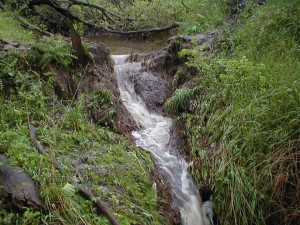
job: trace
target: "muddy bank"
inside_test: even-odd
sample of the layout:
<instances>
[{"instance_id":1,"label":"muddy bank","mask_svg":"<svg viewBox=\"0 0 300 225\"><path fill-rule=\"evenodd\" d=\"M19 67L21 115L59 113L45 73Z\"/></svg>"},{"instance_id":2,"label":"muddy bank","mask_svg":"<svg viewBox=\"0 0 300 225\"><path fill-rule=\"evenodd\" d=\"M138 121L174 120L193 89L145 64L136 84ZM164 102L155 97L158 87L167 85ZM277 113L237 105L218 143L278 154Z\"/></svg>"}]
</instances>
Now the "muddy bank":
<instances>
[{"instance_id":1,"label":"muddy bank","mask_svg":"<svg viewBox=\"0 0 300 225\"><path fill-rule=\"evenodd\" d=\"M142 40L122 39L115 37L110 38L99 36L101 37L95 36L87 36L83 38L85 40L92 43L97 44L105 44L110 49L110 53L113 55L123 55L127 54L138 53L149 52L161 49L167 45L167 40L153 40L155 41L149 40Z\"/></svg>"},{"instance_id":2,"label":"muddy bank","mask_svg":"<svg viewBox=\"0 0 300 225\"><path fill-rule=\"evenodd\" d=\"M146 79L143 75L137 76L137 80L135 86L136 90L150 109L159 113L165 114L162 106L165 102L174 92L177 88L186 87L191 88L195 86L195 76L196 70L189 68L185 65L186 58L180 58L178 54L183 49L192 49L197 47L201 47L204 56L208 56L208 55L219 51L215 44L220 40L220 35L208 32L191 36L177 36L169 38L168 42L169 42L168 46L160 50L147 53L137 54L131 54L128 60L131 62L141 62L145 71L151 71L155 77L147 76ZM181 154L189 159L190 154L186 139L183 133L184 127L184 121L177 121L174 125L171 134L172 136L170 146L174 149L179 149ZM158 86L157 83L161 83Z\"/></svg>"},{"instance_id":3,"label":"muddy bank","mask_svg":"<svg viewBox=\"0 0 300 225\"><path fill-rule=\"evenodd\" d=\"M191 48L195 47L191 44L192 40L197 39L196 43L199 45L205 45L204 54L208 54L212 47L214 41L218 40L218 36L211 34L201 34L203 35L191 36L184 36L170 39L169 46L158 51L149 53L135 54L131 54L127 61L132 62L142 62L142 69L131 71L126 75L133 84L134 92L138 94L142 99L150 110L161 114L165 114L162 107L165 102L172 94L176 87L181 86L187 86L192 87L192 81L195 71L191 70L185 66L185 60L178 57L179 51L184 48ZM176 224L180 223L179 211L177 207L171 204L175 198L170 190L170 184L166 182L164 184L164 178L158 171L156 167L154 179L159 188L159 194L167 199L168 204L162 204L160 207L164 214L168 216L171 224ZM186 139L183 135L183 124L178 123L173 126L171 134L171 140L168 146L168 148L172 149L174 155L180 155L182 154L187 157L189 156ZM175 87L173 80L177 73L186 74L186 76L178 82Z\"/></svg>"},{"instance_id":4,"label":"muddy bank","mask_svg":"<svg viewBox=\"0 0 300 225\"><path fill-rule=\"evenodd\" d=\"M108 126L123 134L128 135L139 126L124 107L120 100L120 96L113 68L114 66L110 56L110 50L104 45L99 44L90 47L90 52L94 55L93 60L86 68L70 70L64 69L56 65L52 65L44 69L41 73L51 71L55 73L54 81L55 91L58 97L64 100L76 99L83 97L87 106L93 101L92 96L103 89L110 93L110 103L108 109L116 112L110 117L104 118ZM172 85L172 80L179 70L184 71L184 60L178 58L177 54L181 46L174 42L164 49L151 53L136 55L134 60L143 60L143 67L140 73L134 76L135 89L144 100L151 110L161 113L163 113L162 106L166 100L172 93L174 89L174 85ZM159 195L165 199L159 206L163 213L168 217L171 224L180 224L180 218L178 209L170 207L173 197L168 186L163 180L155 169L153 177L159 188ZM87 109L88 116L97 124L104 119L103 110L96 107L92 109ZM178 133L174 132L174 142L170 145L179 145L180 141L178 137L180 133L178 129ZM99 171L99 176L101 176L103 171ZM78 70L80 76L78 80ZM151 75L147 72L152 71ZM103 99L99 98L99 102ZM182 84L185 84L183 79Z\"/></svg>"}]
</instances>

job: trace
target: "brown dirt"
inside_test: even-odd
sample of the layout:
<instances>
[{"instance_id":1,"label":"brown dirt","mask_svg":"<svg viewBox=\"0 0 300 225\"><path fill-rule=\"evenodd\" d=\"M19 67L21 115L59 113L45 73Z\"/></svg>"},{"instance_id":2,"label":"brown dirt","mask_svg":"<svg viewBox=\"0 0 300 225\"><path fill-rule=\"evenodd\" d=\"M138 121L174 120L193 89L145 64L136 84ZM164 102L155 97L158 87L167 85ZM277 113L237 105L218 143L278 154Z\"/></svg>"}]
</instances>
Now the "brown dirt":
<instances>
[{"instance_id":1,"label":"brown dirt","mask_svg":"<svg viewBox=\"0 0 300 225\"><path fill-rule=\"evenodd\" d=\"M129 113L120 100L120 96L116 78L113 73L113 67L114 65L110 57L109 51L105 45L101 45L99 46L92 47L92 52L95 56L93 61L95 62L86 70L84 78L80 87L80 91L89 93L101 88L108 90L111 94L113 98L113 105L119 112L119 113L114 120L118 127L119 132L128 136L134 141L130 136L130 132L138 128L136 124ZM171 203L174 197L171 193L170 188L166 183L165 184L157 171L157 168L153 172L153 181L157 183L158 194L162 200L159 203L159 210L166 216L169 221L169 224L175 225L176 224L180 224L180 214L178 209L171 206Z\"/></svg>"}]
</instances>

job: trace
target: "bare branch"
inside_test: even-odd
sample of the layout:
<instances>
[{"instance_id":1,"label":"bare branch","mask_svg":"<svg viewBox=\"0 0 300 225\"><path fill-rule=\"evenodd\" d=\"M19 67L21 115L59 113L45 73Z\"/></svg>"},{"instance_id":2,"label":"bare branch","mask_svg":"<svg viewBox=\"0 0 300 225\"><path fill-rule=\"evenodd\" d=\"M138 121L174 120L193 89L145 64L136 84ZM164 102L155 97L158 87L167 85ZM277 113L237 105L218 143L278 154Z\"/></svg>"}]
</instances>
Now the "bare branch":
<instances>
[{"instance_id":1,"label":"bare branch","mask_svg":"<svg viewBox=\"0 0 300 225\"><path fill-rule=\"evenodd\" d=\"M101 213L106 216L111 223L113 225L121 225L103 202L94 200L96 199L92 192L88 189L79 184L70 177L68 177L68 182L75 186L84 197L94 202L94 203L97 208L99 213ZM47 152L37 139L36 128L35 126L29 124L30 136L34 146L38 151L40 153L44 155L48 155ZM51 161L56 168L57 169L61 171L62 167L57 167L58 162L55 159Z\"/></svg>"},{"instance_id":2,"label":"bare branch","mask_svg":"<svg viewBox=\"0 0 300 225\"><path fill-rule=\"evenodd\" d=\"M68 181L68 182L75 186L84 197L94 202L98 211L98 212L103 214L108 218L112 225L120 225L120 224L116 219L112 213L108 210L107 206L102 203L102 202L94 200L96 199L92 192L81 185L79 184L71 178L69 176Z\"/></svg>"},{"instance_id":3,"label":"bare branch","mask_svg":"<svg viewBox=\"0 0 300 225\"><path fill-rule=\"evenodd\" d=\"M176 22L174 23L164 27L160 27L154 28L146 29L131 31L119 31L107 29L105 30L111 33L120 34L128 35L133 34L149 33L162 32L169 31L169 30L183 26L186 23Z\"/></svg>"},{"instance_id":4,"label":"bare branch","mask_svg":"<svg viewBox=\"0 0 300 225\"><path fill-rule=\"evenodd\" d=\"M184 2L184 0L181 0L181 2L184 7L188 12L190 9Z\"/></svg>"},{"instance_id":5,"label":"bare branch","mask_svg":"<svg viewBox=\"0 0 300 225\"><path fill-rule=\"evenodd\" d=\"M68 1L72 2L73 5L77 5L91 7L97 9L98 9L104 13L107 14L107 13L115 17L120 18L121 18L121 17L103 7L96 4L86 2L78 0L70 0Z\"/></svg>"}]
</instances>

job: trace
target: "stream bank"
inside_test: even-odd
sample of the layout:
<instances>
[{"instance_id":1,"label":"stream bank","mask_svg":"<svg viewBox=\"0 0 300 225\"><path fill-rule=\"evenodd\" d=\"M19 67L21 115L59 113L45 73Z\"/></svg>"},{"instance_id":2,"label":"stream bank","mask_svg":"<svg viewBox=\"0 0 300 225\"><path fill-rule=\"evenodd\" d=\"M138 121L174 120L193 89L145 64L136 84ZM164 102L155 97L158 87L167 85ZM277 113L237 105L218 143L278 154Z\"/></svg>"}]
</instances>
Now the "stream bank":
<instances>
[{"instance_id":1,"label":"stream bank","mask_svg":"<svg viewBox=\"0 0 300 225\"><path fill-rule=\"evenodd\" d=\"M181 178L177 177L177 172L181 171L181 167L186 167L186 163L181 164L177 161L172 162L171 158L181 158L180 154L178 150L186 143L180 134L179 124L170 126L167 130L159 125L162 117L157 117L153 112L160 114L164 114L162 106L172 93L172 79L178 72L183 74L183 70L188 71L183 60L178 57L178 53L182 48L184 42L186 47L193 48L191 41L196 39L199 46L206 46L206 55L211 50L210 48L214 41L218 40L219 36L208 34L203 35L179 37L170 39L169 46L156 52L140 54L133 54L126 56L113 56L116 64L116 70L119 88L121 92L121 99L135 119L141 126L131 134L136 138L137 145L149 150L154 155L153 159L157 168L156 169L161 180L167 183L168 190L171 194L169 199L174 211L181 210L181 220L183 224L212 224L212 205L204 204L208 207L204 213L206 217L198 215L197 210L199 208L199 214L202 214L201 201L197 196L198 190L192 191L195 187L184 168L182 172ZM177 224L181 221L177 219L172 221L170 219L171 224ZM182 186L183 190L181 192L178 186ZM171 213L164 212L167 216ZM196 200L191 199L195 195ZM154 121L158 123L157 128ZM190 82L188 78L185 82ZM187 150L187 145L183 149ZM156 134L151 131L154 129ZM191 71L188 72L192 76ZM145 106L151 111L148 111Z\"/></svg>"},{"instance_id":2,"label":"stream bank","mask_svg":"<svg viewBox=\"0 0 300 225\"><path fill-rule=\"evenodd\" d=\"M88 65L82 73L82 77L77 76L78 71L70 70L54 63L46 66L37 72L41 74L54 74L53 81L54 92L58 99L68 104L69 100L81 102L77 107L81 107L82 105L89 106L82 109L93 123L101 126L105 126L127 136L134 130L141 126L130 114L120 101L120 96L117 83L113 73L113 62L110 57L110 52L108 48L102 44L90 46L89 51L94 55L92 64ZM133 80L136 91L143 99L148 107L157 113L164 114L162 107L167 98L171 96L174 86L172 83L172 79L178 70L184 71L184 61L178 58L177 52L182 48L177 42L171 42L169 46L156 52L140 54L132 54L129 61L139 61L143 66L143 72L136 75ZM75 150L79 156L75 159L71 156L66 155L65 157L59 156L61 162L65 162L70 161L77 170L77 176L81 177L89 186L94 186L95 177L111 176L105 169L97 167L95 161L101 156L88 150L83 154ZM163 212L169 219L170 224L180 224L180 217L178 209L170 207L174 197L162 176L155 169L153 176L159 189L160 196L166 198L158 205ZM178 136L180 128L176 134L174 127L172 133L177 138L172 138L171 144L173 149L177 148L177 145L184 145ZM15 82L12 77L11 79L4 81L4 93L8 93L5 98L10 98L13 94L9 89L13 83L5 83L7 82ZM34 117L40 125L47 129L48 125L43 123L43 117ZM110 98L99 104L96 99L105 99L105 92L109 93ZM8 147L8 152L3 151L12 158L16 158L15 154ZM68 129L76 129L76 124L71 123L64 125ZM8 48L14 48L18 49L19 45L6 43L5 46L12 45ZM87 176L84 171L88 169L92 171L93 176ZM38 51L35 46L33 50L29 45L25 51ZM55 117L57 121L61 119L62 115L55 113ZM52 105L59 104L54 100L50 100ZM43 77L43 82L47 81L47 77ZM107 112L112 112L110 116L107 116ZM27 171L29 168L22 164ZM19 89L18 84L14 88ZM46 138L46 136L42 136L41 139Z\"/></svg>"},{"instance_id":3,"label":"stream bank","mask_svg":"<svg viewBox=\"0 0 300 225\"><path fill-rule=\"evenodd\" d=\"M93 194L108 206L122 224L137 224L142 221L146 224L167 224L166 218L160 214L157 208L157 189L154 185L150 176L153 171L153 165L150 154L137 148L125 138L122 134L129 136L130 132L138 127L134 120L120 102L116 79L113 73L113 64L107 47L103 45L94 45L90 47L94 61L85 68L73 68L71 55L68 51L70 43L47 39L32 46L27 46L26 50L19 49L20 44L1 42L0 47L10 45L12 50L1 49L1 82L1 102L0 107L1 115L0 134L2 141L0 145L0 153L7 157L9 167L0 163L2 168L0 172L2 177L7 177L1 172L12 171L5 168L23 168L36 186L42 202L46 210L35 211L29 198L22 206L18 200L24 200L14 193L0 190L0 224L38 224L42 222L50 224L61 224L61 220L66 224L109 224L105 217L97 214L93 207L93 202L82 199L75 187L68 183L67 177L71 177L80 184L91 190ZM37 127L38 139L48 152L49 156L39 155L29 139L28 123L33 124ZM56 170L51 162L52 158L56 159L62 166L61 172ZM45 64L45 55L51 59ZM63 57L56 61L51 60L58 56ZM60 49L59 53L51 48ZM61 62L71 63L66 65Z\"/></svg>"}]
</instances>

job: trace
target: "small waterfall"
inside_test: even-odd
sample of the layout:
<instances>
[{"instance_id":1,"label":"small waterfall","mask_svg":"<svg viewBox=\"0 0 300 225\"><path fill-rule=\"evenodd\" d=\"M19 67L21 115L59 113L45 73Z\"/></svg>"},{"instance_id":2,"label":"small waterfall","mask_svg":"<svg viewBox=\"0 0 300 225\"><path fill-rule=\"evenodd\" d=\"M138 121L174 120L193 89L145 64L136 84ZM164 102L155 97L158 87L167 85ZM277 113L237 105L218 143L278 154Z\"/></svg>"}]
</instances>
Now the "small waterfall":
<instances>
[{"instance_id":1,"label":"small waterfall","mask_svg":"<svg viewBox=\"0 0 300 225\"><path fill-rule=\"evenodd\" d=\"M142 69L141 63L124 63L129 55L119 55L117 56L113 56L115 63L115 71L120 92L121 100L132 116L142 127L140 130L133 131L132 134L135 138L137 145L151 152L155 158L155 162L166 181L170 184L172 190L176 197L176 203L180 208L182 223L185 225L202 225L207 224L203 214L201 200L197 189L192 179L187 170L187 163L181 158L176 157L170 154L168 147L168 145L170 138L170 131L172 124L172 120L168 118L149 111L143 101L135 92L132 80L133 76Z\"/></svg>"}]
</instances>

